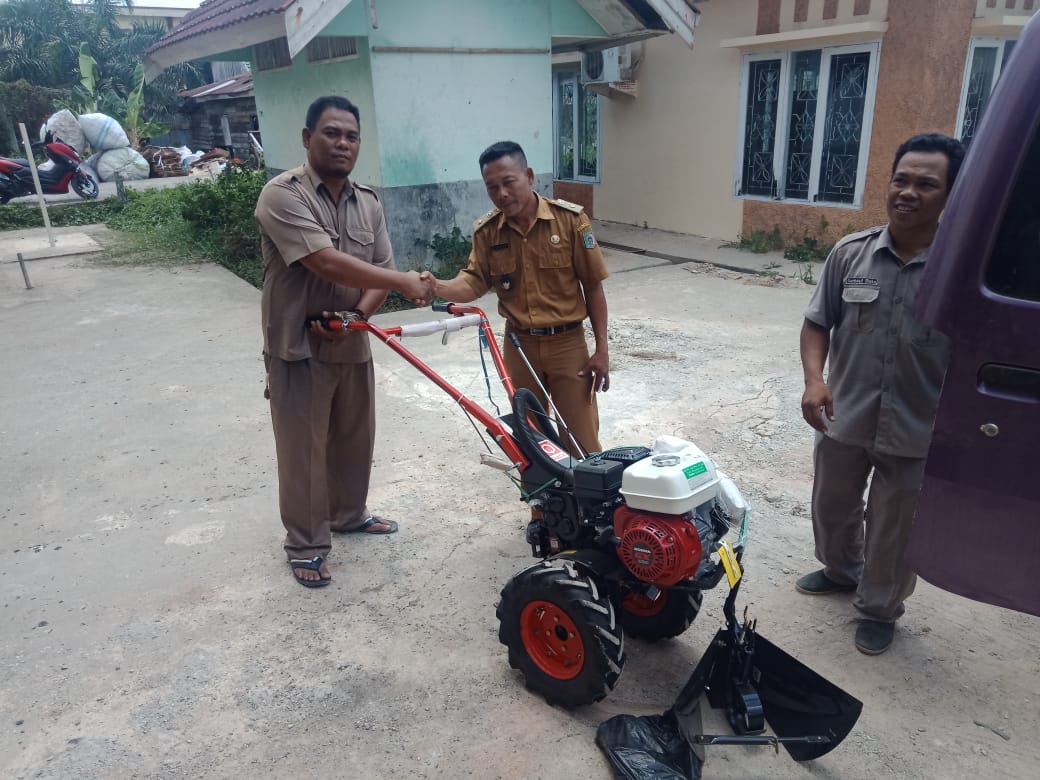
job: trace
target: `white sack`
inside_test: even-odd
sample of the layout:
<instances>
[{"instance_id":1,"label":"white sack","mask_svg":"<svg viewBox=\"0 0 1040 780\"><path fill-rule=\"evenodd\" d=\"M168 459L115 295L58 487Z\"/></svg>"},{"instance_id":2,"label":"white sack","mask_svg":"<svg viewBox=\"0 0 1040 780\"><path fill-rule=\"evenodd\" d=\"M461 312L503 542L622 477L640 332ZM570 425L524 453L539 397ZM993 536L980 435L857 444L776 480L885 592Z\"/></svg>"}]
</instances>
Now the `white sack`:
<instances>
[{"instance_id":1,"label":"white sack","mask_svg":"<svg viewBox=\"0 0 1040 780\"><path fill-rule=\"evenodd\" d=\"M118 171L124 180L149 179L150 169L147 160L135 150L127 147L107 151L101 154L96 160L96 169L101 181L112 181Z\"/></svg>"},{"instance_id":2,"label":"white sack","mask_svg":"<svg viewBox=\"0 0 1040 780\"><path fill-rule=\"evenodd\" d=\"M106 115L98 113L79 115L79 125L87 141L95 150L104 151L129 147L129 141L125 132L116 120Z\"/></svg>"},{"instance_id":3,"label":"white sack","mask_svg":"<svg viewBox=\"0 0 1040 780\"><path fill-rule=\"evenodd\" d=\"M46 120L44 134L48 131L54 136L81 153L85 150L86 140L75 115L69 109L61 109Z\"/></svg>"}]
</instances>

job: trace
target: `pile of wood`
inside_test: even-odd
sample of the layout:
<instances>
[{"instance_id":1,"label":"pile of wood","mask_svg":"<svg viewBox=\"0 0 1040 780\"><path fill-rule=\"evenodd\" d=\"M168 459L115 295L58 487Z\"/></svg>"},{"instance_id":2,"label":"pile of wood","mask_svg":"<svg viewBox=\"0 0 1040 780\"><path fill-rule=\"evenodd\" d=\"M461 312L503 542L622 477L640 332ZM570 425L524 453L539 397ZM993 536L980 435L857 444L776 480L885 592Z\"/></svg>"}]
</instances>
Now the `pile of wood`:
<instances>
[{"instance_id":1,"label":"pile of wood","mask_svg":"<svg viewBox=\"0 0 1040 780\"><path fill-rule=\"evenodd\" d=\"M177 149L170 147L146 146L141 151L142 156L147 160L150 170L150 176L154 178L162 177L183 176L188 175L188 171L181 165L181 154Z\"/></svg>"}]
</instances>

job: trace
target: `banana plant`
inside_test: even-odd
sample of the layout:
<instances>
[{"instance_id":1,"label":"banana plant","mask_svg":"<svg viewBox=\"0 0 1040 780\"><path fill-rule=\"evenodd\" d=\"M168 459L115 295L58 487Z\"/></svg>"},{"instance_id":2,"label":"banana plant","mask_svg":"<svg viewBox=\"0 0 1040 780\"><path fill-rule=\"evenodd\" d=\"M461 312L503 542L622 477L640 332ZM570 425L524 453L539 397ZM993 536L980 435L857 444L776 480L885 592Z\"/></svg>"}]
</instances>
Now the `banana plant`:
<instances>
[{"instance_id":1,"label":"banana plant","mask_svg":"<svg viewBox=\"0 0 1040 780\"><path fill-rule=\"evenodd\" d=\"M100 72L96 61L93 57L88 43L82 42L78 49L80 77L80 83L86 95L84 106L87 112L96 112L96 98L97 84L100 79Z\"/></svg>"}]
</instances>

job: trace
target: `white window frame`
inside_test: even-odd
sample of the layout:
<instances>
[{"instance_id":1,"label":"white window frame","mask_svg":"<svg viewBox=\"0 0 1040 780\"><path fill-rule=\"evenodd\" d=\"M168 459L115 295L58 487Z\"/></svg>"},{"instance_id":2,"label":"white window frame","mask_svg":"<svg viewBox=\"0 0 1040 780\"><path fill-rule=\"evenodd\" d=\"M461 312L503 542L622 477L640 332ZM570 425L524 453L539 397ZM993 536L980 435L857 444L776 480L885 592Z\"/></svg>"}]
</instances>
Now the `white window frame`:
<instances>
[{"instance_id":1,"label":"white window frame","mask_svg":"<svg viewBox=\"0 0 1040 780\"><path fill-rule=\"evenodd\" d=\"M873 41L868 43L805 47L796 49L745 54L742 61L740 88L740 101L733 195L741 199L811 205L824 205L837 208L862 208L875 106L880 56L880 41ZM831 60L834 55L867 53L871 55L866 88L855 194L852 203L817 200L830 81ZM781 61L776 130L773 153L773 170L778 183L776 197L740 193L743 173L744 147L746 142L747 98L750 62L776 60ZM785 162L790 130L791 82L791 65L797 53L817 50L821 52L820 68L809 189L806 199L786 198L783 193L786 187L786 167Z\"/></svg>"},{"instance_id":2,"label":"white window frame","mask_svg":"<svg viewBox=\"0 0 1040 780\"><path fill-rule=\"evenodd\" d=\"M553 96L553 136L554 176L557 180L590 183L599 183L601 179L602 139L602 96L597 95L596 107L596 147L597 151L596 162L596 171L594 175L579 174L578 137L580 125L579 118L580 107L583 102L584 90L581 80L580 70L568 69L553 70L552 90ZM565 79L574 81L576 98L572 107L572 125L574 136L574 151L571 174L563 177L563 170L558 170L559 160L560 118L562 107L559 100L560 82Z\"/></svg>"},{"instance_id":3,"label":"white window frame","mask_svg":"<svg viewBox=\"0 0 1040 780\"><path fill-rule=\"evenodd\" d=\"M990 86L989 95L991 99L993 91L1002 72L1006 46L1009 42L1013 44L1017 42L1017 38L977 37L970 40L969 47L962 78L962 86L959 103L957 118L955 126L958 140L963 137L965 117L972 65L974 61L975 53L978 48L997 48L996 65Z\"/></svg>"}]
</instances>

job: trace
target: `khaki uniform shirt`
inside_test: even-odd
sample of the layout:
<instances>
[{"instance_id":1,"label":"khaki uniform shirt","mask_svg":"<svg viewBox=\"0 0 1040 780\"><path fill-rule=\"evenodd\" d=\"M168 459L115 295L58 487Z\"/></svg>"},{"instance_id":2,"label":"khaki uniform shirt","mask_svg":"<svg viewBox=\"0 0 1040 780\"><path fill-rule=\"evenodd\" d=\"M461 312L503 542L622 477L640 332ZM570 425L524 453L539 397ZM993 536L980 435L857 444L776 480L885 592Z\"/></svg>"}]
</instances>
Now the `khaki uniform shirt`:
<instances>
[{"instance_id":1,"label":"khaki uniform shirt","mask_svg":"<svg viewBox=\"0 0 1040 780\"><path fill-rule=\"evenodd\" d=\"M828 421L827 435L846 444L861 446L885 454L908 457L926 457L941 387L951 349L946 336L914 319L911 311L923 277L928 252L923 252L904 265L894 252L888 227L879 227L849 235L837 244L827 260L818 285L805 312L805 319L832 331L828 359L828 381L834 400L835 421Z\"/></svg>"},{"instance_id":2,"label":"khaki uniform shirt","mask_svg":"<svg viewBox=\"0 0 1040 780\"><path fill-rule=\"evenodd\" d=\"M499 298L499 312L512 327L524 329L557 326L583 321L588 313L580 285L593 285L609 276L601 252L593 236L589 219L580 206L562 201L548 200L539 195L536 222L525 236L496 208L474 223L472 253L461 277L478 298L493 287Z\"/></svg>"},{"instance_id":3,"label":"khaki uniform shirt","mask_svg":"<svg viewBox=\"0 0 1040 780\"><path fill-rule=\"evenodd\" d=\"M299 260L317 251L331 247L380 267L393 268L394 262L382 207L375 192L367 187L353 183L345 187L338 204L332 202L328 190L307 164L279 175L266 184L259 198L255 213L260 229L265 271L262 299L262 321L265 354L291 362L314 357L326 363L360 363L370 359L371 355L366 332L351 332L336 341L320 339L303 326L307 318L321 315L322 311L348 310L357 306L363 290L341 286L325 280L309 271Z\"/></svg>"}]
</instances>

